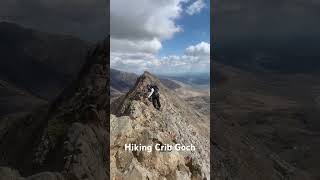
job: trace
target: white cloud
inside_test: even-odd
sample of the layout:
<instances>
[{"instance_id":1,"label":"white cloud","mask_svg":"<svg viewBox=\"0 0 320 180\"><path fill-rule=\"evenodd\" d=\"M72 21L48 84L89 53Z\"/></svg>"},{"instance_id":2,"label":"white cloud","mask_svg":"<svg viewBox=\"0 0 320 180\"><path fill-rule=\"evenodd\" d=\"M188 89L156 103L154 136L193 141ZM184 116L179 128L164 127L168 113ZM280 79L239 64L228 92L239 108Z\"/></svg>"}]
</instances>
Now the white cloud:
<instances>
[{"instance_id":1,"label":"white cloud","mask_svg":"<svg viewBox=\"0 0 320 180\"><path fill-rule=\"evenodd\" d=\"M128 0L111 0L110 5L110 17L111 45L111 51L118 52L133 52L156 53L160 50L162 46L161 41L172 38L174 34L182 31L182 28L174 22L180 17L182 10L181 4L186 0L138 0L134 1Z\"/></svg>"},{"instance_id":2,"label":"white cloud","mask_svg":"<svg viewBox=\"0 0 320 180\"><path fill-rule=\"evenodd\" d=\"M153 53L157 53L162 47L162 46L161 42L157 39L155 38L151 40L135 40L119 39L111 38L110 43L110 48L112 52L126 52L131 53L138 52Z\"/></svg>"},{"instance_id":3,"label":"white cloud","mask_svg":"<svg viewBox=\"0 0 320 180\"><path fill-rule=\"evenodd\" d=\"M205 42L200 43L195 45L190 46L185 50L185 54L180 56L174 55L157 58L153 53L129 53L115 52L111 52L111 67L116 69L138 73L141 73L146 70L156 73L166 74L170 74L192 72L194 73L199 72L209 72L210 66L210 44Z\"/></svg>"},{"instance_id":4,"label":"white cloud","mask_svg":"<svg viewBox=\"0 0 320 180\"><path fill-rule=\"evenodd\" d=\"M187 55L196 56L209 56L210 54L210 44L205 42L202 42L198 44L193 46L188 46L190 47L186 48L185 52Z\"/></svg>"},{"instance_id":5,"label":"white cloud","mask_svg":"<svg viewBox=\"0 0 320 180\"><path fill-rule=\"evenodd\" d=\"M158 57L157 55L162 46L162 41L172 38L177 33L183 31L183 30L176 22L181 15L183 11L181 4L185 3L189 3L189 0L138 0L134 1L128 0L111 0L110 7L110 14L111 18L110 22L111 38L111 42L110 46L111 52L111 67L117 69L125 71L140 73L146 70L156 73L184 73L190 71L200 71L198 72L208 71L209 67L209 58L210 48L207 47L208 43L201 42L197 45L188 47L183 55L179 56L171 55L173 56ZM190 6L195 6L194 3ZM196 8L194 11L198 11Z\"/></svg>"},{"instance_id":6,"label":"white cloud","mask_svg":"<svg viewBox=\"0 0 320 180\"><path fill-rule=\"evenodd\" d=\"M110 5L111 5L110 11L111 21L111 36L115 38L138 39L151 39L156 38L163 39L167 39L172 37L174 33L181 31L181 28L175 24L175 20L180 17L182 11L181 6L181 0L150 0L138 0L134 1L126 0L112 0Z\"/></svg>"},{"instance_id":7,"label":"white cloud","mask_svg":"<svg viewBox=\"0 0 320 180\"><path fill-rule=\"evenodd\" d=\"M187 14L192 15L200 12L205 6L205 4L203 0L197 0L194 2L189 6L188 7L186 10Z\"/></svg>"}]
</instances>

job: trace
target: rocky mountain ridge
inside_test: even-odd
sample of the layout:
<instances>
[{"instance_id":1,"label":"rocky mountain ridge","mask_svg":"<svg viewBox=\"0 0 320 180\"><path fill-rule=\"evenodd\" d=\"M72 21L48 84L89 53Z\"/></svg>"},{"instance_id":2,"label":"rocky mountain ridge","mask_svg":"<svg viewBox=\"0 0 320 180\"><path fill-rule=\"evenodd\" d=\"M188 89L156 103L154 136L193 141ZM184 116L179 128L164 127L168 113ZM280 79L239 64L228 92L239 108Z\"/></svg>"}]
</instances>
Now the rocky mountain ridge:
<instances>
[{"instance_id":1,"label":"rocky mountain ridge","mask_svg":"<svg viewBox=\"0 0 320 180\"><path fill-rule=\"evenodd\" d=\"M109 82L107 58L109 58L109 40L106 39L89 52L87 58L86 62L79 74L77 80L62 93L49 108L45 108L26 117L21 119L11 126L7 127L6 132L0 134L0 144L1 154L9 159L1 159L0 175L1 179L56 180L75 180L79 179L102 180L108 179L109 168L108 157L108 135L109 123L107 114L109 114L109 90L107 85Z\"/></svg>"},{"instance_id":2,"label":"rocky mountain ridge","mask_svg":"<svg viewBox=\"0 0 320 180\"><path fill-rule=\"evenodd\" d=\"M118 70L110 68L110 79L111 85L110 83L111 89L110 88L111 92L110 91L111 99L112 99L121 95L128 92L135 84L136 81L139 76L136 74ZM180 85L173 80L163 77L161 78L160 79L161 83L165 85L167 87L171 89L176 89L182 86L180 86Z\"/></svg>"},{"instance_id":3,"label":"rocky mountain ridge","mask_svg":"<svg viewBox=\"0 0 320 180\"><path fill-rule=\"evenodd\" d=\"M111 179L166 179L170 180L179 179L210 179L209 150L209 121L207 117L194 110L186 103L161 83L159 79L147 72L138 78L134 87L125 95L117 99L111 104L110 143ZM188 145L193 145L197 148L194 152L182 151L161 152L152 150L152 153L144 152L130 152L124 150L125 144L142 144L143 145L168 144L173 145L177 144ZM160 90L160 101L162 106L160 111L156 110L151 103L145 97L147 84L156 84Z\"/></svg>"}]
</instances>

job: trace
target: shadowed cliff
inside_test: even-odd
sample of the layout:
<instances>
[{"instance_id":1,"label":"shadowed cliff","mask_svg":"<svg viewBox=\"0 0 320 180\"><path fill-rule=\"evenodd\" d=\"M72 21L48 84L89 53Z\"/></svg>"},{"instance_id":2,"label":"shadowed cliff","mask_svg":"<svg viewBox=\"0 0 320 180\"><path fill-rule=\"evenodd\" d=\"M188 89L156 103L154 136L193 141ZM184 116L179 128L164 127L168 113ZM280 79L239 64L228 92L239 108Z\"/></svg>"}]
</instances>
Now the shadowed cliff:
<instances>
[{"instance_id":1,"label":"shadowed cliff","mask_svg":"<svg viewBox=\"0 0 320 180\"><path fill-rule=\"evenodd\" d=\"M66 89L60 95L48 109L44 108L39 112L35 112L27 117L21 119L15 124L7 128L7 133L1 134L1 152L6 158L1 161L1 165L6 167L0 167L0 177L7 179L23 179L20 174L28 179L82 179L103 180L108 178L108 133L109 125L108 121L109 105L109 91L106 85L109 83L107 63L107 58L109 58L109 40L107 39L90 50L86 59L86 63L80 72L77 79Z\"/></svg>"}]
</instances>

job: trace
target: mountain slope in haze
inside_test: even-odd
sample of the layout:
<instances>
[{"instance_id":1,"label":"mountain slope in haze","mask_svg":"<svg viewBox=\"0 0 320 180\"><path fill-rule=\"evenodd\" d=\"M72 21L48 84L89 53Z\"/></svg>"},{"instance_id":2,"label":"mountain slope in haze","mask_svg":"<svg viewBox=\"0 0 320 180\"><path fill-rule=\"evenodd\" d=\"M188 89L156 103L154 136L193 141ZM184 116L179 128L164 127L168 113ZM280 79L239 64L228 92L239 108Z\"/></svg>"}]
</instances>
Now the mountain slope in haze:
<instances>
[{"instance_id":1,"label":"mountain slope in haze","mask_svg":"<svg viewBox=\"0 0 320 180\"><path fill-rule=\"evenodd\" d=\"M0 79L10 83L21 89L24 89L35 96L41 97L42 99L51 100L55 98L71 81L75 79L77 74L84 63L86 58L86 54L90 44L74 37L63 35L57 35L40 32L11 23L4 22L0 22L0 59Z\"/></svg>"},{"instance_id":2,"label":"mountain slope in haze","mask_svg":"<svg viewBox=\"0 0 320 180\"><path fill-rule=\"evenodd\" d=\"M318 155L319 147L319 120L320 111L315 99L320 96L320 91L319 87L320 81L310 74L294 74L260 73L249 71L237 67L215 62L215 73L218 73L223 78L220 82L215 84L213 96L214 110L213 115L214 149L214 170L215 178L220 179L242 179L251 180L260 179L264 180L275 179L316 179L319 177L318 164L320 156Z\"/></svg>"},{"instance_id":3,"label":"mountain slope in haze","mask_svg":"<svg viewBox=\"0 0 320 180\"><path fill-rule=\"evenodd\" d=\"M139 76L133 73L130 73L117 70L111 68L110 71L111 82L110 86L115 89L121 92L126 92L130 90L134 85L135 82L138 77Z\"/></svg>"},{"instance_id":4,"label":"mountain slope in haze","mask_svg":"<svg viewBox=\"0 0 320 180\"><path fill-rule=\"evenodd\" d=\"M111 89L111 98L113 99L120 96L124 93L127 93L134 85L136 81L139 76L137 74L133 73L126 72L110 68L110 73L111 85L110 83ZM171 89L176 89L182 86L172 80L165 78L160 78L160 81L166 86Z\"/></svg>"},{"instance_id":5,"label":"mountain slope in haze","mask_svg":"<svg viewBox=\"0 0 320 180\"><path fill-rule=\"evenodd\" d=\"M59 96L49 108L45 107L39 109L25 118L22 118L10 126L6 127L5 131L1 131L0 138L0 151L3 156L0 160L0 177L4 179L53 180L78 180L82 179L97 180L105 180L108 176L108 140L109 118L108 114L109 110L109 90L107 84L109 83L107 58L109 58L109 38L100 43L88 53L87 59L76 80L66 89Z\"/></svg>"},{"instance_id":6,"label":"mountain slope in haze","mask_svg":"<svg viewBox=\"0 0 320 180\"><path fill-rule=\"evenodd\" d=\"M154 180L163 178L170 179L210 179L209 164L209 119L192 108L165 86L154 76L146 72L138 78L133 88L126 94L114 101L111 105L111 127L110 132L111 140L110 144L111 168L111 179L154 179ZM195 152L185 151L160 152L155 150L151 153L145 152L134 152L124 151L124 145L129 143L146 145L165 144L179 144L188 145L193 144L196 148ZM146 85L151 83L158 86L160 90L161 111L156 110L151 103L145 97L147 92Z\"/></svg>"},{"instance_id":7,"label":"mountain slope in haze","mask_svg":"<svg viewBox=\"0 0 320 180\"><path fill-rule=\"evenodd\" d=\"M205 85L186 84L176 80L172 80L180 86L174 90L177 95L184 100L195 109L205 115L209 117L210 117L210 86L209 84Z\"/></svg>"},{"instance_id":8,"label":"mountain slope in haze","mask_svg":"<svg viewBox=\"0 0 320 180\"><path fill-rule=\"evenodd\" d=\"M199 73L197 74L181 74L173 76L174 75L169 76L171 75L166 76L162 76L162 78L174 80L181 82L185 84L192 85L198 85L196 86L202 85L209 86L210 82L210 73Z\"/></svg>"},{"instance_id":9,"label":"mountain slope in haze","mask_svg":"<svg viewBox=\"0 0 320 180\"><path fill-rule=\"evenodd\" d=\"M114 69L111 68L110 71L111 83L111 87L121 92L128 92L134 85L136 81L139 76L137 74L133 73L126 72ZM180 85L172 80L164 77L160 78L159 78L162 83L163 84L169 88L172 89L176 89L180 87Z\"/></svg>"}]
</instances>

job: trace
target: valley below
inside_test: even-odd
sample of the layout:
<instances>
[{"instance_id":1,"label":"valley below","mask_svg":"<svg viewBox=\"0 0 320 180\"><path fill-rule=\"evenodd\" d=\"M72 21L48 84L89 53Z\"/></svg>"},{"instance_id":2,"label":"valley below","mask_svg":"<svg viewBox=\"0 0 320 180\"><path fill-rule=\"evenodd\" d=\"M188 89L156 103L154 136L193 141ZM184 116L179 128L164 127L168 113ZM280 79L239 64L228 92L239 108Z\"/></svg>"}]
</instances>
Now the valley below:
<instances>
[{"instance_id":1,"label":"valley below","mask_svg":"<svg viewBox=\"0 0 320 180\"><path fill-rule=\"evenodd\" d=\"M214 133L213 137L214 151L214 172L217 179L231 178L250 179L317 179L320 177L318 164L320 156L318 154L320 148L319 144L320 134L320 125L318 120L320 116L320 111L317 101L320 94L319 87L320 81L315 77L320 74L295 73L297 74L280 74L269 72L254 72L217 62L216 63L215 73L220 77L214 87L212 96L214 107L213 115L214 121Z\"/></svg>"}]
</instances>

